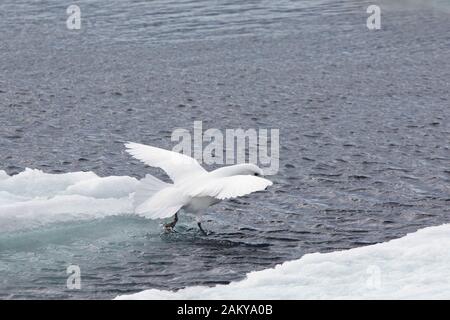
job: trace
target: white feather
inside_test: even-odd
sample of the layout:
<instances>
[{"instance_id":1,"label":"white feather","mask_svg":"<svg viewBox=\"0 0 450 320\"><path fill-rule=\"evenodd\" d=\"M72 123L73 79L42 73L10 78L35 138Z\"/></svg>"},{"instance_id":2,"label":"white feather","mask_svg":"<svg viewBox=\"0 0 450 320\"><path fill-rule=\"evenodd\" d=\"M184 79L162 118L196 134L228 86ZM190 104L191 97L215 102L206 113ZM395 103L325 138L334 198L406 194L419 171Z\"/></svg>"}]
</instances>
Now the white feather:
<instances>
[{"instance_id":1,"label":"white feather","mask_svg":"<svg viewBox=\"0 0 450 320\"><path fill-rule=\"evenodd\" d=\"M204 181L202 185L199 185L191 189L188 194L192 197L202 197L209 196L221 200L243 196L258 191L265 190L268 186L272 185L272 182L266 179L254 176L246 175L237 175L235 176L220 178L215 178Z\"/></svg>"},{"instance_id":2,"label":"white feather","mask_svg":"<svg viewBox=\"0 0 450 320\"><path fill-rule=\"evenodd\" d=\"M158 167L162 169L166 172L173 182L180 181L191 175L206 173L206 172L195 159L183 154L146 145L130 142L129 142L124 145L128 148L126 151L137 159L152 167Z\"/></svg>"},{"instance_id":3,"label":"white feather","mask_svg":"<svg viewBox=\"0 0 450 320\"><path fill-rule=\"evenodd\" d=\"M254 192L264 190L273 183L269 180L253 175L262 175L262 170L255 165L249 164L241 164L220 168L211 172L204 170L196 160L188 156L158 148L130 142L126 144L129 153L136 158L151 166L162 168L174 182L173 184L165 183L149 175L141 181L141 189L135 192L135 213L153 219L166 218L172 216L181 209L198 215L208 207L225 199L243 196Z\"/></svg>"}]
</instances>

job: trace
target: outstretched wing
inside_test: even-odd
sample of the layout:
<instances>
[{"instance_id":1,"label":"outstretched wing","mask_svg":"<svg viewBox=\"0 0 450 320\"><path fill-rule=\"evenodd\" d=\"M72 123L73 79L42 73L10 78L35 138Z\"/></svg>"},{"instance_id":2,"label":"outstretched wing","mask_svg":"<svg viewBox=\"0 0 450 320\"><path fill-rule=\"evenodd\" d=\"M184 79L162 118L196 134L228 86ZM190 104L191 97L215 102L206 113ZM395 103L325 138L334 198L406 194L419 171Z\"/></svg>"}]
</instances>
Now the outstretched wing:
<instances>
[{"instance_id":1,"label":"outstretched wing","mask_svg":"<svg viewBox=\"0 0 450 320\"><path fill-rule=\"evenodd\" d=\"M176 194L177 190L171 187L168 187L158 192L155 196L150 198L135 208L135 213L142 216L152 219L158 219L170 217L179 211L183 205L182 199L178 198Z\"/></svg>"},{"instance_id":2,"label":"outstretched wing","mask_svg":"<svg viewBox=\"0 0 450 320\"><path fill-rule=\"evenodd\" d=\"M225 177L217 179L212 179L200 186L194 187L188 194L192 197L210 196L221 200L243 196L258 191L265 190L268 186L273 185L271 181L263 178L249 175L237 175L235 176Z\"/></svg>"},{"instance_id":3,"label":"outstretched wing","mask_svg":"<svg viewBox=\"0 0 450 320\"><path fill-rule=\"evenodd\" d=\"M131 142L125 143L125 145L129 154L148 165L154 167L158 167L162 169L166 172L173 182L179 181L190 175L205 173L208 172L201 167L199 163L194 159L186 155L179 153L163 149L145 145Z\"/></svg>"}]
</instances>

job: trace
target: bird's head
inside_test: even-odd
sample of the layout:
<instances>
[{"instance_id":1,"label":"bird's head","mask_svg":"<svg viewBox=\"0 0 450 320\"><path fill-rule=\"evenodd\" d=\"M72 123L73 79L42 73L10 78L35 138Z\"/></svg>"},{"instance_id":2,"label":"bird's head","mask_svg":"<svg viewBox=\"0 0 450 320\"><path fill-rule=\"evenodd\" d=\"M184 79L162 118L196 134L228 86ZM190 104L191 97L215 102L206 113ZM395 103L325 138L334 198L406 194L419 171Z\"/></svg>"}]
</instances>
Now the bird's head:
<instances>
[{"instance_id":1,"label":"bird's head","mask_svg":"<svg viewBox=\"0 0 450 320\"><path fill-rule=\"evenodd\" d=\"M253 164L239 164L235 166L238 171L238 174L243 175L250 175L262 177L264 176L263 170L257 166Z\"/></svg>"}]
</instances>

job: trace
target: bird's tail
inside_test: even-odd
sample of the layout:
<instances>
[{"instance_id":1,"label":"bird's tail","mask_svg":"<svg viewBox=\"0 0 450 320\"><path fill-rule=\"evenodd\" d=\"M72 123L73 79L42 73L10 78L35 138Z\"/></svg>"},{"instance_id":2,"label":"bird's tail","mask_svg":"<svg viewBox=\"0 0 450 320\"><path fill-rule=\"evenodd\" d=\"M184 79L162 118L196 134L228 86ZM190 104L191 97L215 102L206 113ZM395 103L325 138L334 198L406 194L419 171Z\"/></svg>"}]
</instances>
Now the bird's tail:
<instances>
[{"instance_id":1,"label":"bird's tail","mask_svg":"<svg viewBox=\"0 0 450 320\"><path fill-rule=\"evenodd\" d=\"M133 204L134 208L138 207L150 198L155 194L166 187L170 186L170 184L164 182L149 174L147 174L141 181L140 179L140 184L134 195Z\"/></svg>"},{"instance_id":2,"label":"bird's tail","mask_svg":"<svg viewBox=\"0 0 450 320\"><path fill-rule=\"evenodd\" d=\"M174 203L170 200L174 198L170 196L172 184L166 183L149 174L147 174L145 178L140 181L140 185L136 191L133 198L133 205L135 213L153 219L170 217L176 213L182 206L182 204ZM158 195L154 197L157 193Z\"/></svg>"}]
</instances>

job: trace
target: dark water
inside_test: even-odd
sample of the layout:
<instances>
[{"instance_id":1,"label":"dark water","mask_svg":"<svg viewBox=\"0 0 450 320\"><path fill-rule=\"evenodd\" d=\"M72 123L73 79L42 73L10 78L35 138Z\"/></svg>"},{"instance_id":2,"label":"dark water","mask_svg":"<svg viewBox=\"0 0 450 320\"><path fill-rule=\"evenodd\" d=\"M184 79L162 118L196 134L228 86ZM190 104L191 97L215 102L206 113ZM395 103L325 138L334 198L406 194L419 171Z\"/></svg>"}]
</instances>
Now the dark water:
<instances>
[{"instance_id":1,"label":"dark water","mask_svg":"<svg viewBox=\"0 0 450 320\"><path fill-rule=\"evenodd\" d=\"M370 31L366 28L367 5L380 2L346 1L240 1L79 1L83 18L80 32L65 29L66 5L58 1L2 1L0 6L0 168L13 175L28 167L55 173L91 170L102 176L121 175L141 177L147 172L156 173L124 154L123 141L131 140L171 149L170 134L177 127L192 130L194 120L202 120L204 128L280 128L280 172L271 178L275 185L267 192L223 203L210 209L204 226L214 233L206 238L198 234L191 217L183 217L177 235L161 235L160 223L136 217L116 217L65 224L55 223L38 229L0 235L0 298L108 298L149 288L173 289L199 284L212 285L242 278L247 272L267 268L310 252L325 252L371 244L397 238L417 229L450 221L450 121L449 103L450 13L448 2L430 2L424 6L411 1L382 2L382 30ZM67 291L65 270L70 263L82 267L82 290Z\"/></svg>"}]
</instances>

